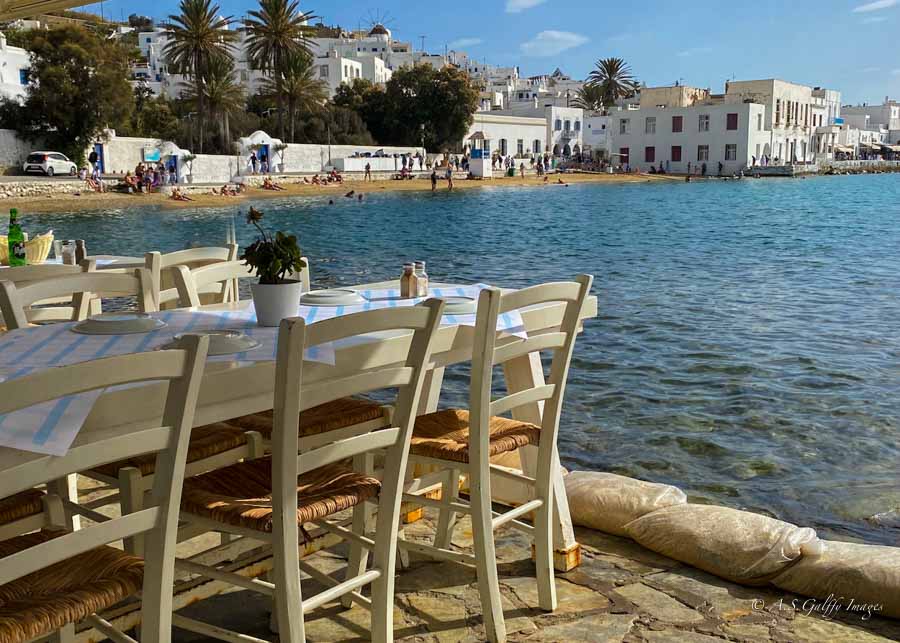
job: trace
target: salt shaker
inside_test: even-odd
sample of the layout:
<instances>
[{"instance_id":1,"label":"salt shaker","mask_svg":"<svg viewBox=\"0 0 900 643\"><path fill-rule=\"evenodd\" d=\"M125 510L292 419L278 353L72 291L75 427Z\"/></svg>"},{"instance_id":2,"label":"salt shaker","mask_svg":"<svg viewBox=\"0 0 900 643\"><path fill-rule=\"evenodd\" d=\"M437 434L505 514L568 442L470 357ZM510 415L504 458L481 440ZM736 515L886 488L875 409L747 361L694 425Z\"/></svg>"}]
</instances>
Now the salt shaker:
<instances>
[{"instance_id":1,"label":"salt shaker","mask_svg":"<svg viewBox=\"0 0 900 643\"><path fill-rule=\"evenodd\" d=\"M414 274L416 278L416 297L427 297L428 295L429 279L426 270L426 263L423 261L417 261L414 265Z\"/></svg>"}]
</instances>

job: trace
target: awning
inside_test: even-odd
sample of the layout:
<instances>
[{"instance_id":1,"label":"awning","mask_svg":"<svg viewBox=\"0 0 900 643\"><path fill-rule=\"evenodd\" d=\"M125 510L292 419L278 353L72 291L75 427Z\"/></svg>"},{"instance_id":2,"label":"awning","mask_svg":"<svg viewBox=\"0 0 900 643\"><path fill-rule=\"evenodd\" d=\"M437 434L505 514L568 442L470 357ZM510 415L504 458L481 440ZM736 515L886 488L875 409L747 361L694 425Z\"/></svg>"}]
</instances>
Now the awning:
<instances>
[{"instance_id":1,"label":"awning","mask_svg":"<svg viewBox=\"0 0 900 643\"><path fill-rule=\"evenodd\" d=\"M468 139L469 140L485 140L485 136L483 132L484 131L477 131L471 135Z\"/></svg>"},{"instance_id":2,"label":"awning","mask_svg":"<svg viewBox=\"0 0 900 643\"><path fill-rule=\"evenodd\" d=\"M900 152L900 145L882 145L883 148L895 153Z\"/></svg>"},{"instance_id":3,"label":"awning","mask_svg":"<svg viewBox=\"0 0 900 643\"><path fill-rule=\"evenodd\" d=\"M834 151L844 153L854 153L854 148L849 146L837 145L833 146Z\"/></svg>"},{"instance_id":4,"label":"awning","mask_svg":"<svg viewBox=\"0 0 900 643\"><path fill-rule=\"evenodd\" d=\"M867 149L877 150L881 148L881 144L875 143L862 142L859 144L861 148L862 147L869 148Z\"/></svg>"}]
</instances>

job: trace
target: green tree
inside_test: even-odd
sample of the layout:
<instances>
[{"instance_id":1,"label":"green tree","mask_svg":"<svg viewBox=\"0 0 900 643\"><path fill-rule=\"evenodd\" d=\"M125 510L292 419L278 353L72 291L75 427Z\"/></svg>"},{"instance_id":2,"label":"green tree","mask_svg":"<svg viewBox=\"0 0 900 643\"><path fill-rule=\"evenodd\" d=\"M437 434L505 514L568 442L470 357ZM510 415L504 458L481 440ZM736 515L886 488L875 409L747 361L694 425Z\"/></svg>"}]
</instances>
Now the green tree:
<instances>
[{"instance_id":1,"label":"green tree","mask_svg":"<svg viewBox=\"0 0 900 643\"><path fill-rule=\"evenodd\" d=\"M107 41L79 26L67 25L49 30L32 30L27 42L31 63L25 100L20 104L7 100L3 110L3 120L26 138L43 140L48 147L63 152L79 164L83 163L85 150L106 127L119 128L128 124L134 104L132 90L127 79L129 68L127 52L116 41Z\"/></svg>"},{"instance_id":2,"label":"green tree","mask_svg":"<svg viewBox=\"0 0 900 643\"><path fill-rule=\"evenodd\" d=\"M637 86L630 68L623 59L614 57L598 60L595 64L595 68L588 76L588 84L598 85L603 98L603 107L612 107L618 99L627 97L633 94Z\"/></svg>"},{"instance_id":3,"label":"green tree","mask_svg":"<svg viewBox=\"0 0 900 643\"><path fill-rule=\"evenodd\" d=\"M219 124L221 146L219 152L226 154L232 153L231 144L230 120L231 114L245 110L245 96L243 88L234 81L234 61L229 57L217 57L210 60L200 77L190 83L187 88L186 99L198 105L203 102L210 114Z\"/></svg>"},{"instance_id":4,"label":"green tree","mask_svg":"<svg viewBox=\"0 0 900 643\"><path fill-rule=\"evenodd\" d=\"M311 58L303 52L287 55L281 75L263 80L262 92L277 99L281 97L286 103L289 126L289 142L296 142L295 129L296 120L300 113L315 113L326 101L328 97L327 85L315 77Z\"/></svg>"},{"instance_id":5,"label":"green tree","mask_svg":"<svg viewBox=\"0 0 900 643\"><path fill-rule=\"evenodd\" d=\"M335 97L335 104L354 110L363 120L375 139L384 144L407 145L418 145L424 141L426 148L438 150L457 149L471 124L478 105L479 91L464 72L451 67L437 70L427 65L418 65L411 68L403 68L396 71L384 89L357 80L348 88L341 87Z\"/></svg>"},{"instance_id":6,"label":"green tree","mask_svg":"<svg viewBox=\"0 0 900 643\"><path fill-rule=\"evenodd\" d=\"M377 143L356 111L331 104L326 108L320 108L314 111L304 114L298 125L296 142L322 144L330 142L335 145L373 145Z\"/></svg>"},{"instance_id":7,"label":"green tree","mask_svg":"<svg viewBox=\"0 0 900 643\"><path fill-rule=\"evenodd\" d=\"M578 90L576 97L573 103L574 107L579 107L586 110L596 111L600 111L604 109L604 96L602 87L594 83L586 83L582 88Z\"/></svg>"},{"instance_id":8,"label":"green tree","mask_svg":"<svg viewBox=\"0 0 900 643\"><path fill-rule=\"evenodd\" d=\"M307 21L314 17L311 12L299 12L299 0L260 0L260 8L250 12L244 23L247 36L247 53L256 68L268 73L278 81L286 75L286 66L292 58L304 54L311 57L310 42L308 38L311 28L307 26ZM283 83L277 91L278 125L280 137L284 140L285 134L283 113L286 97Z\"/></svg>"},{"instance_id":9,"label":"green tree","mask_svg":"<svg viewBox=\"0 0 900 643\"><path fill-rule=\"evenodd\" d=\"M218 16L220 8L209 0L180 0L180 15L170 15L165 26L168 41L163 51L167 63L173 70L186 75L188 79L195 82L204 75L207 68L214 59L230 57L237 36L237 32L227 29L233 20L229 17ZM200 137L199 152L203 152L204 124L207 113L203 91L198 96L197 106Z\"/></svg>"}]
</instances>

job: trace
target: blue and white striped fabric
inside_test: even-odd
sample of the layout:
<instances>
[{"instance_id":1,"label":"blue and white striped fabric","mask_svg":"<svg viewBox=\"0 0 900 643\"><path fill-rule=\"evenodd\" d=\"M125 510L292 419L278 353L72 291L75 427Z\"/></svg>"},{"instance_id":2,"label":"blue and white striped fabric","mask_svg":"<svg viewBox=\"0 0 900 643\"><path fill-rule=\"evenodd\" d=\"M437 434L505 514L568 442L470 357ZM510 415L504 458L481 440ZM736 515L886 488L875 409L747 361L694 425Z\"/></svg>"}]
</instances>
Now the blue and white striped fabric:
<instances>
[{"instance_id":1,"label":"blue and white striped fabric","mask_svg":"<svg viewBox=\"0 0 900 643\"><path fill-rule=\"evenodd\" d=\"M17 378L39 370L78 363L100 358L155 350L170 342L175 335L205 330L236 329L261 342L258 348L242 353L210 357L209 361L240 363L275 360L278 328L258 327L254 309L251 305L243 310L164 311L153 315L166 322L167 326L148 333L125 335L85 335L72 332L73 322L14 330L0 335L0 354L5 362L0 366L0 380ZM0 446L54 455L65 455L102 390L41 404L6 415L0 415ZM402 299L396 289L360 291L366 302L356 306L320 307L300 306L298 313L308 324L366 310L415 305L426 298ZM496 330L518 336L525 336L524 325L520 314L516 312L502 315ZM431 297L454 296L477 297L485 284L430 290ZM305 356L308 360L333 364L335 346L324 345L310 349ZM475 314L445 315L441 324L475 326ZM355 337L354 342L367 340ZM378 341L375 336L368 341Z\"/></svg>"}]
</instances>

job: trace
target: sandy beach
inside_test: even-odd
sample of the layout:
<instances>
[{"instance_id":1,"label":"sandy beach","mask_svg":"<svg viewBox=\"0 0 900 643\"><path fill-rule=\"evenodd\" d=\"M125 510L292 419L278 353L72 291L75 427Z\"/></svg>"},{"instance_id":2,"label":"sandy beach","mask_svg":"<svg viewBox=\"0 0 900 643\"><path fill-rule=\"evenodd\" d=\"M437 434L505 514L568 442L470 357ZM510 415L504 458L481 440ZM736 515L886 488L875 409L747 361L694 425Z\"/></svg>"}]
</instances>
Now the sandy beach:
<instances>
[{"instance_id":1,"label":"sandy beach","mask_svg":"<svg viewBox=\"0 0 900 643\"><path fill-rule=\"evenodd\" d=\"M220 207L244 200L272 197L299 196L328 196L341 197L350 190L364 194L391 191L427 191L432 188L428 179L360 181L350 180L341 185L320 186L294 182L298 179L292 176L289 180L274 179L286 189L280 191L266 190L256 187L249 187L242 195L231 197L203 193L203 188L197 187L190 195L191 201L175 201L164 194L83 193L79 196L72 194L62 194L4 199L2 207L8 208L17 207L22 213L63 212L86 210L101 210L105 208L121 208L137 205L145 206L151 204L175 208ZM637 174L566 174L562 175L551 175L547 184L542 177L531 176L510 178L506 177L489 180L454 180L454 190L506 187L527 187L544 186L548 189L565 189L556 182L559 177L568 184L581 183L616 183L684 180L678 177ZM440 180L437 190L447 191L446 181Z\"/></svg>"}]
</instances>

